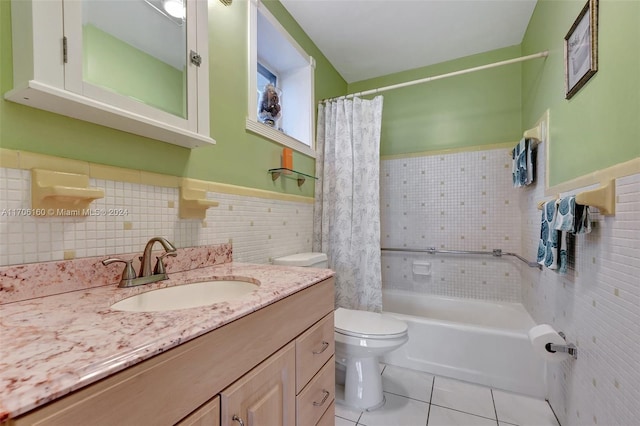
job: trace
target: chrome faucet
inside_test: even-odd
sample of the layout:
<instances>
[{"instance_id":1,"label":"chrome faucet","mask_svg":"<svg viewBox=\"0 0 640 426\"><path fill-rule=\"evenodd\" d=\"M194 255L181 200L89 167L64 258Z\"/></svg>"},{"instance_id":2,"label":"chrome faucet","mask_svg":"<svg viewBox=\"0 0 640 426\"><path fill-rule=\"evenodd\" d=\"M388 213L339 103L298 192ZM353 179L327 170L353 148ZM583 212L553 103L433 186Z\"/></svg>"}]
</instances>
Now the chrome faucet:
<instances>
[{"instance_id":1,"label":"chrome faucet","mask_svg":"<svg viewBox=\"0 0 640 426\"><path fill-rule=\"evenodd\" d=\"M164 266L161 259L165 256L175 256L176 249L174 245L163 237L154 237L149 240L145 246L141 262L139 277L146 277L154 275L154 272L157 273L164 272ZM154 271L152 271L151 262L152 249L156 242L160 242L167 253L164 255L158 258Z\"/></svg>"},{"instance_id":2,"label":"chrome faucet","mask_svg":"<svg viewBox=\"0 0 640 426\"><path fill-rule=\"evenodd\" d=\"M140 258L141 264L139 276L136 277L135 271L132 266L133 259L129 260L125 260L117 258L111 258L101 261L105 266L115 262L121 262L126 264L118 287L131 287L160 281L168 278L162 258L169 256L176 256L176 249L174 245L163 237L154 237L149 240L145 246L143 254ZM154 268L152 271L151 260L153 247L156 242L159 242L165 250L164 254L158 257Z\"/></svg>"}]
</instances>

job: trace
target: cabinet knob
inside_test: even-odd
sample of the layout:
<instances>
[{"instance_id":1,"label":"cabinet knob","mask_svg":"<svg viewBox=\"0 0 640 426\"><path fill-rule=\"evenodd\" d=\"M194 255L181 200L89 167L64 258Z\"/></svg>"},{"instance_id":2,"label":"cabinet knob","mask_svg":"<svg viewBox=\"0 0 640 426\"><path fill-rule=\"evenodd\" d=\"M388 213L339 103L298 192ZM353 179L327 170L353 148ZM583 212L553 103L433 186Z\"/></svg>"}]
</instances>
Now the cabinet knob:
<instances>
[{"instance_id":1,"label":"cabinet knob","mask_svg":"<svg viewBox=\"0 0 640 426\"><path fill-rule=\"evenodd\" d=\"M243 420L241 418L234 414L232 417L232 421L237 421L240 425L241 426L245 426Z\"/></svg>"}]
</instances>

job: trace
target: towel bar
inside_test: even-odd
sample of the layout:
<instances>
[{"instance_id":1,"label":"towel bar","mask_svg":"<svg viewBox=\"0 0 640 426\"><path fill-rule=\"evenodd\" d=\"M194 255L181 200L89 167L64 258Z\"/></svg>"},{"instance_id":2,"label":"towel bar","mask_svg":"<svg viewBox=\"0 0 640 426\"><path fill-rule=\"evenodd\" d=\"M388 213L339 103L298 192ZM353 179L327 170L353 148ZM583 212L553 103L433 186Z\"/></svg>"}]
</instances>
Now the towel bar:
<instances>
[{"instance_id":1,"label":"towel bar","mask_svg":"<svg viewBox=\"0 0 640 426\"><path fill-rule=\"evenodd\" d=\"M612 179L598 188L593 190L582 192L576 194L576 203L583 205L586 205L598 208L601 214L606 216L611 215L615 215L615 183ZM541 201L537 203L538 210L542 210L546 201ZM555 200L559 199L558 195Z\"/></svg>"},{"instance_id":2,"label":"towel bar","mask_svg":"<svg viewBox=\"0 0 640 426\"><path fill-rule=\"evenodd\" d=\"M541 130L539 124L533 128L524 131L523 136L526 139L531 139L531 148L532 150L536 148L538 144L542 141ZM508 153L509 156L513 156L513 148Z\"/></svg>"},{"instance_id":3,"label":"towel bar","mask_svg":"<svg viewBox=\"0 0 640 426\"><path fill-rule=\"evenodd\" d=\"M531 148L535 149L539 143L540 143L544 140L547 140L548 130L549 114L549 110L546 110L545 112L533 128L528 129L523 132L523 137L526 139L532 139L533 143L531 144ZM513 149L508 151L508 155L512 158L513 153Z\"/></svg>"}]
</instances>

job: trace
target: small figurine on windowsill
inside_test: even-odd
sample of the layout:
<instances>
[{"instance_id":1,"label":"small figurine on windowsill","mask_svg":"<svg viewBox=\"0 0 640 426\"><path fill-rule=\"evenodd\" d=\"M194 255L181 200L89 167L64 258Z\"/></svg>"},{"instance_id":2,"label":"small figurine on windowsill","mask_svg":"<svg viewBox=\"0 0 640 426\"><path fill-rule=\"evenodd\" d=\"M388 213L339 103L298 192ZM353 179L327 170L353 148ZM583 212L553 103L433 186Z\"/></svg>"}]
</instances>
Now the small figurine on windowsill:
<instances>
[{"instance_id":1,"label":"small figurine on windowsill","mask_svg":"<svg viewBox=\"0 0 640 426\"><path fill-rule=\"evenodd\" d=\"M279 91L273 84L267 84L264 88L258 110L258 117L261 122L270 126L275 127L275 122L280 116L281 109Z\"/></svg>"}]
</instances>

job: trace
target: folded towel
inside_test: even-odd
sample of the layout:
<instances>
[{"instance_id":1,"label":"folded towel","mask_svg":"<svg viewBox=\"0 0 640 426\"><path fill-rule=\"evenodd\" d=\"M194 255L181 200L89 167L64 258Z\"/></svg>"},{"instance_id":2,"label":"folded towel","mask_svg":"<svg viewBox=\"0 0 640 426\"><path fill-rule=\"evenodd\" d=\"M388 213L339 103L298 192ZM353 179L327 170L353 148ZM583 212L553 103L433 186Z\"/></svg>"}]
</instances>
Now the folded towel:
<instances>
[{"instance_id":1,"label":"folded towel","mask_svg":"<svg viewBox=\"0 0 640 426\"><path fill-rule=\"evenodd\" d=\"M556 199L545 203L543 207L541 221L541 230L537 258L538 263L547 267L550 269L558 269L558 258L559 234L557 230L555 230L555 223L557 212Z\"/></svg>"},{"instance_id":2,"label":"folded towel","mask_svg":"<svg viewBox=\"0 0 640 426\"><path fill-rule=\"evenodd\" d=\"M559 200L556 220L555 225L555 229L562 231L570 232L574 234L587 233L591 232L591 227L589 211L589 207L575 203L575 196L569 196Z\"/></svg>"},{"instance_id":3,"label":"folded towel","mask_svg":"<svg viewBox=\"0 0 640 426\"><path fill-rule=\"evenodd\" d=\"M531 184L534 180L533 151L532 141L529 139L522 139L514 148L512 151L512 171L513 187L519 187Z\"/></svg>"},{"instance_id":4,"label":"folded towel","mask_svg":"<svg viewBox=\"0 0 640 426\"><path fill-rule=\"evenodd\" d=\"M541 223L541 234L539 243L537 260L539 264L543 265L551 269L557 269L559 273L566 273L568 261L567 242L567 233L573 234L590 233L591 227L588 207L575 203L575 195L558 200L550 201L544 204Z\"/></svg>"}]
</instances>

